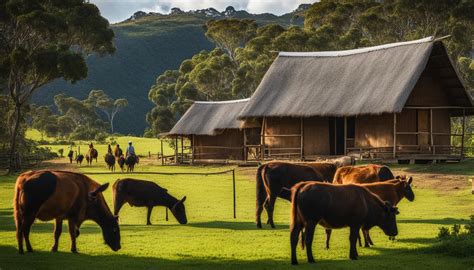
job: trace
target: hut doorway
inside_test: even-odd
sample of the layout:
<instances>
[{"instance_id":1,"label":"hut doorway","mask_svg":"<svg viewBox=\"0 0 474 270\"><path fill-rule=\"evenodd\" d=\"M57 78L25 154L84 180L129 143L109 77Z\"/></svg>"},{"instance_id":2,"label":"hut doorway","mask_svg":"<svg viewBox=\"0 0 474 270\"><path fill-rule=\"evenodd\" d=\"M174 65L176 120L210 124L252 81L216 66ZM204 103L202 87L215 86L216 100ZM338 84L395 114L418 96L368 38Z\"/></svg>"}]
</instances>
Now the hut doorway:
<instances>
[{"instance_id":1,"label":"hut doorway","mask_svg":"<svg viewBox=\"0 0 474 270\"><path fill-rule=\"evenodd\" d=\"M330 117L329 120L329 135L330 151L330 155L344 155L347 147L353 147L355 136L355 117L347 117L346 119L343 117Z\"/></svg>"},{"instance_id":2,"label":"hut doorway","mask_svg":"<svg viewBox=\"0 0 474 270\"><path fill-rule=\"evenodd\" d=\"M428 110L417 110L417 129L418 135L417 137L418 145L422 146L426 146L430 144L430 111Z\"/></svg>"}]
</instances>

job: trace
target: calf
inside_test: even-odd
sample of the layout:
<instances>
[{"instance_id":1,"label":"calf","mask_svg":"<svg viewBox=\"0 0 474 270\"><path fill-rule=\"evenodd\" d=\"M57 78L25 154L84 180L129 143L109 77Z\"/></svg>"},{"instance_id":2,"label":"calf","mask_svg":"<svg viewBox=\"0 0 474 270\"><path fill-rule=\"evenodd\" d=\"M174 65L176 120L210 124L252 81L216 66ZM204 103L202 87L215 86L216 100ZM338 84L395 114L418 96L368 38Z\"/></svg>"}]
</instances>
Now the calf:
<instances>
[{"instance_id":1,"label":"calf","mask_svg":"<svg viewBox=\"0 0 474 270\"><path fill-rule=\"evenodd\" d=\"M361 184L366 183L370 183L384 181L394 179L393 173L391 171L388 167L383 165L370 164L363 166L346 166L338 168L335 174L333 183L340 184L344 184L357 183Z\"/></svg>"},{"instance_id":2,"label":"calf","mask_svg":"<svg viewBox=\"0 0 474 270\"><path fill-rule=\"evenodd\" d=\"M104 158L107 165L107 168L111 171L115 171L115 158L111 153L107 153Z\"/></svg>"},{"instance_id":3,"label":"calf","mask_svg":"<svg viewBox=\"0 0 474 270\"><path fill-rule=\"evenodd\" d=\"M23 255L23 238L25 241L28 252L33 252L29 238L30 229L36 218L44 221L55 220L54 235L54 244L51 250L55 253L58 249L58 241L62 231L63 220L67 220L71 239L71 249L72 253L77 253L76 239L79 235L79 228L85 220L94 220L101 228L105 242L112 250L117 251L121 248L120 243L120 234L117 217L112 214L102 194L107 188L109 183L101 185L84 175L65 171L31 171L23 173L17 178L13 205L19 253Z\"/></svg>"},{"instance_id":4,"label":"calf","mask_svg":"<svg viewBox=\"0 0 474 270\"><path fill-rule=\"evenodd\" d=\"M303 182L296 185L292 188L292 214L290 230L291 256L291 264L297 264L296 249L299 236L303 229L305 230L303 240L307 248L307 257L309 263L315 263L312 253L312 244L316 225L319 224L327 228L335 228L350 227L350 258L354 260L358 257L356 246L358 233L360 228L369 229L375 226L379 226L388 236L396 236L398 233L396 221L397 208L387 201L385 202L365 188L357 185L334 185L326 183L314 182Z\"/></svg>"},{"instance_id":5,"label":"calf","mask_svg":"<svg viewBox=\"0 0 474 270\"><path fill-rule=\"evenodd\" d=\"M148 207L147 218L147 225L151 225L150 219L153 207L156 206L165 206L171 211L180 224L186 224L187 222L184 203L186 196L179 200L169 194L166 190L155 183L150 181L131 179L128 178L124 179L119 179L114 183L113 188L114 209L114 213L118 214L122 206L126 203L132 206L143 207Z\"/></svg>"}]
</instances>

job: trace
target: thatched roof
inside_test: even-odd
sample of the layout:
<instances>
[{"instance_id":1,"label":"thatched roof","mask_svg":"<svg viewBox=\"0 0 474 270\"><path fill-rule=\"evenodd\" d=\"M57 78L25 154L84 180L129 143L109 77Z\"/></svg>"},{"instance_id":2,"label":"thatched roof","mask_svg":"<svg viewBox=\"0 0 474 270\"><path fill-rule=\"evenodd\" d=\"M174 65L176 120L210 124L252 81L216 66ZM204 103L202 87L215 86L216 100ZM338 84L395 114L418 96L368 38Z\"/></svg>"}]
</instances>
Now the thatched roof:
<instances>
[{"instance_id":1,"label":"thatched roof","mask_svg":"<svg viewBox=\"0 0 474 270\"><path fill-rule=\"evenodd\" d=\"M195 101L167 135L216 135L221 131L227 129L239 129L241 124L237 117L249 99L242 99L240 100L208 102L200 101Z\"/></svg>"},{"instance_id":2,"label":"thatched roof","mask_svg":"<svg viewBox=\"0 0 474 270\"><path fill-rule=\"evenodd\" d=\"M424 39L359 49L343 51L325 52L281 52L270 67L257 89L239 116L241 118L272 116L277 117L287 116L294 117L327 116L339 116L401 112L409 96L422 73L429 64L442 80L443 87L451 97L453 105L460 106L472 106L471 100L454 69L443 44L439 41L430 37Z\"/></svg>"}]
</instances>

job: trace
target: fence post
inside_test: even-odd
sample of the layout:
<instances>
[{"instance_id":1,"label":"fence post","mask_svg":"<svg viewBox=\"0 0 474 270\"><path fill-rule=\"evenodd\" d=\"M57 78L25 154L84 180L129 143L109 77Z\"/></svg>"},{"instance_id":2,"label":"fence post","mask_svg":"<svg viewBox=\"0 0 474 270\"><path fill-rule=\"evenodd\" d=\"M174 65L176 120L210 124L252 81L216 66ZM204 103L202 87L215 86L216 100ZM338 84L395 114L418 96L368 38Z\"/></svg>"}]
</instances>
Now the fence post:
<instances>
[{"instance_id":1,"label":"fence post","mask_svg":"<svg viewBox=\"0 0 474 270\"><path fill-rule=\"evenodd\" d=\"M165 210L166 208L166 215L165 218L167 222L169 220L168 215L168 209L166 206Z\"/></svg>"},{"instance_id":2,"label":"fence post","mask_svg":"<svg viewBox=\"0 0 474 270\"><path fill-rule=\"evenodd\" d=\"M236 218L236 191L235 174L235 169L233 169L232 172L233 188L233 216L235 220Z\"/></svg>"},{"instance_id":3,"label":"fence post","mask_svg":"<svg viewBox=\"0 0 474 270\"><path fill-rule=\"evenodd\" d=\"M161 163L163 167L164 164L164 160L163 145L163 140L162 139L160 140L161 144Z\"/></svg>"}]
</instances>

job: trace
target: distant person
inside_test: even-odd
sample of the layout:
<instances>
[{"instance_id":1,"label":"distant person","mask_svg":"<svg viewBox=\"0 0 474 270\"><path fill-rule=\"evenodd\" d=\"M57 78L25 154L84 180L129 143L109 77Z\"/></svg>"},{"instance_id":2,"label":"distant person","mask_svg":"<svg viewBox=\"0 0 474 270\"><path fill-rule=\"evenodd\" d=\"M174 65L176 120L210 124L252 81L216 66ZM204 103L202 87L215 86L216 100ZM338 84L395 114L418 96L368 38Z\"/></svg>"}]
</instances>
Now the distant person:
<instances>
[{"instance_id":1,"label":"distant person","mask_svg":"<svg viewBox=\"0 0 474 270\"><path fill-rule=\"evenodd\" d=\"M126 150L126 154L127 158L129 156L136 156L134 147L132 145L132 141L129 141L128 144L128 146Z\"/></svg>"},{"instance_id":2,"label":"distant person","mask_svg":"<svg viewBox=\"0 0 474 270\"><path fill-rule=\"evenodd\" d=\"M114 151L114 154L116 158L120 158L123 154L123 150L121 149L119 144L117 144Z\"/></svg>"},{"instance_id":3,"label":"distant person","mask_svg":"<svg viewBox=\"0 0 474 270\"><path fill-rule=\"evenodd\" d=\"M107 154L113 155L112 154L112 149L110 144L108 144Z\"/></svg>"}]
</instances>

